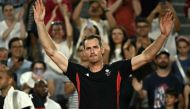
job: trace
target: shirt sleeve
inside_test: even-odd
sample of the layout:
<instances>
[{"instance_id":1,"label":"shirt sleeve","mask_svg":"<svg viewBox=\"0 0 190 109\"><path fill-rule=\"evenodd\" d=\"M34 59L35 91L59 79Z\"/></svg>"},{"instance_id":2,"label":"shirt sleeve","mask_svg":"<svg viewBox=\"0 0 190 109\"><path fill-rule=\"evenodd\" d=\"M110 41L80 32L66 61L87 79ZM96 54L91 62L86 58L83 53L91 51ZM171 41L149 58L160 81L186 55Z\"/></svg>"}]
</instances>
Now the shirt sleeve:
<instances>
[{"instance_id":1,"label":"shirt sleeve","mask_svg":"<svg viewBox=\"0 0 190 109\"><path fill-rule=\"evenodd\" d=\"M34 109L34 106L31 99L30 99L29 95L23 92L18 91L20 92L19 93L18 96L19 94L18 99L19 97L18 101L19 107L22 109L23 108L30 107L30 109Z\"/></svg>"},{"instance_id":2,"label":"shirt sleeve","mask_svg":"<svg viewBox=\"0 0 190 109\"><path fill-rule=\"evenodd\" d=\"M132 69L131 60L120 60L122 61L118 61L112 64L111 63L111 68L113 68L119 72L120 72L121 76L121 77L126 78L128 78L132 72Z\"/></svg>"}]
</instances>

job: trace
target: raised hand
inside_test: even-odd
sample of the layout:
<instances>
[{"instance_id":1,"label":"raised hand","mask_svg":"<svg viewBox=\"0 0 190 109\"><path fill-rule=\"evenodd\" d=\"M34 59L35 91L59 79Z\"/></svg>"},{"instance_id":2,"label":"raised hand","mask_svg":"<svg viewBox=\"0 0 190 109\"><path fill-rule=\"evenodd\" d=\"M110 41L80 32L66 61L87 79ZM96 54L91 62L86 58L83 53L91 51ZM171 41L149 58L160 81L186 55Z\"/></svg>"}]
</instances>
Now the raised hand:
<instances>
[{"instance_id":1,"label":"raised hand","mask_svg":"<svg viewBox=\"0 0 190 109\"><path fill-rule=\"evenodd\" d=\"M167 11L160 19L160 30L161 34L167 37L168 37L174 26L174 16L171 10L167 10Z\"/></svg>"},{"instance_id":2,"label":"raised hand","mask_svg":"<svg viewBox=\"0 0 190 109\"><path fill-rule=\"evenodd\" d=\"M34 15L34 19L36 23L44 22L45 12L45 8L42 0L37 0L35 3L34 7L33 5Z\"/></svg>"}]
</instances>

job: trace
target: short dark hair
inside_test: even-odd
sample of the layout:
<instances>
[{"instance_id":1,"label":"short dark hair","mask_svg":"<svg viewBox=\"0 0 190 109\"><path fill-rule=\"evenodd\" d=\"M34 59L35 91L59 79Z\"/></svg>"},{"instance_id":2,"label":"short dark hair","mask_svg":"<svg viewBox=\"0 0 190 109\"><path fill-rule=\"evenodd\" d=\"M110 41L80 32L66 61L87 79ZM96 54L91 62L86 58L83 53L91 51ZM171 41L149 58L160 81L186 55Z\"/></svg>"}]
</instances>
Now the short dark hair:
<instances>
[{"instance_id":1,"label":"short dark hair","mask_svg":"<svg viewBox=\"0 0 190 109\"><path fill-rule=\"evenodd\" d=\"M36 61L34 61L31 65L31 70L34 69L35 64L39 63L43 65L44 69L44 72L47 68L46 63L44 61L38 60Z\"/></svg>"},{"instance_id":2,"label":"short dark hair","mask_svg":"<svg viewBox=\"0 0 190 109\"><path fill-rule=\"evenodd\" d=\"M136 27L138 23L146 23L149 27L150 25L150 23L146 18L142 17L138 17L138 19L137 17L135 21Z\"/></svg>"},{"instance_id":3,"label":"short dark hair","mask_svg":"<svg viewBox=\"0 0 190 109\"><path fill-rule=\"evenodd\" d=\"M102 44L102 41L100 36L95 34L91 35L89 35L89 36L84 38L83 43L84 49L85 47L85 42L86 40L97 39L101 48Z\"/></svg>"},{"instance_id":4,"label":"short dark hair","mask_svg":"<svg viewBox=\"0 0 190 109\"><path fill-rule=\"evenodd\" d=\"M168 88L165 92L165 94L171 95L177 98L178 98L178 94L176 90L173 88Z\"/></svg>"},{"instance_id":5,"label":"short dark hair","mask_svg":"<svg viewBox=\"0 0 190 109\"><path fill-rule=\"evenodd\" d=\"M11 3L4 3L2 6L2 13L4 13L4 8L7 6L12 6L14 9L14 5Z\"/></svg>"},{"instance_id":6,"label":"short dark hair","mask_svg":"<svg viewBox=\"0 0 190 109\"><path fill-rule=\"evenodd\" d=\"M11 39L8 44L9 49L11 49L12 43L18 41L22 41L23 43L23 40L22 39L18 37L15 37Z\"/></svg>"}]
</instances>

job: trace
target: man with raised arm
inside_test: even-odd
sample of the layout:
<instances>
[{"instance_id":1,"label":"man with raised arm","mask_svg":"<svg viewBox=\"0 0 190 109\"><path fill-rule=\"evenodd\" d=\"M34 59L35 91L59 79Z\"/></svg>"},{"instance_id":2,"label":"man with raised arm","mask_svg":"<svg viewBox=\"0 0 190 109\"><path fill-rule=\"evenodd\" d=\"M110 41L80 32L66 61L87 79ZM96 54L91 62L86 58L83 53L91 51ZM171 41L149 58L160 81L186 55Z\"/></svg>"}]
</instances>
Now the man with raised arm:
<instances>
[{"instance_id":1,"label":"man with raised arm","mask_svg":"<svg viewBox=\"0 0 190 109\"><path fill-rule=\"evenodd\" d=\"M104 52L104 47L103 49L101 41L100 36L92 35L83 40L83 44L84 48L84 52L87 58L88 58L89 64L87 68L83 67L80 65L69 62L67 58L57 50L50 37L45 27L44 21L45 9L42 0L37 0L37 1L34 7L34 15L37 26L39 37L44 48L49 57L55 62L70 79L73 82L77 89L79 97L79 108L82 109L119 109L120 103L120 85L128 78L132 71L137 69L146 63L153 59L164 43L171 31L173 26L173 14L170 10L161 18L160 25L161 35L149 46L139 55L134 57L130 60L122 60L109 65L104 65L102 56Z\"/></svg>"}]
</instances>

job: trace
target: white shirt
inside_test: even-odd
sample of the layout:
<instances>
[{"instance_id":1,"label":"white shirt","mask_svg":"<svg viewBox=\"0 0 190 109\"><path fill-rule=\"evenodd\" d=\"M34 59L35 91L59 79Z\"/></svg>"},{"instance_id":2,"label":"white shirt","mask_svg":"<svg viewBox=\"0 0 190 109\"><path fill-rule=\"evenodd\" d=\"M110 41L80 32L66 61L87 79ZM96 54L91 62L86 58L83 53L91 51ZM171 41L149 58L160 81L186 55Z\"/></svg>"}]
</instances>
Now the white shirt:
<instances>
[{"instance_id":1,"label":"white shirt","mask_svg":"<svg viewBox=\"0 0 190 109\"><path fill-rule=\"evenodd\" d=\"M20 29L21 25L19 22L16 23L13 29L10 33L6 40L4 42L2 38L3 36L4 31L8 29L8 26L6 22L4 21L6 20L4 20L0 22L0 47L4 47L8 49L8 44L10 40L14 37L20 37L20 31L21 27Z\"/></svg>"},{"instance_id":2,"label":"white shirt","mask_svg":"<svg viewBox=\"0 0 190 109\"><path fill-rule=\"evenodd\" d=\"M17 93L17 97L16 95L17 99L18 107L19 109L27 107L30 107L30 109L34 109L34 106L31 100L27 94L21 91L17 90L16 89ZM13 87L11 87L8 92L5 98L3 109L14 109L13 104L13 95L14 91L15 91Z\"/></svg>"},{"instance_id":3,"label":"white shirt","mask_svg":"<svg viewBox=\"0 0 190 109\"><path fill-rule=\"evenodd\" d=\"M61 109L61 106L59 104L52 100L48 98L47 99L47 100L44 105L45 105L45 109Z\"/></svg>"}]
</instances>

